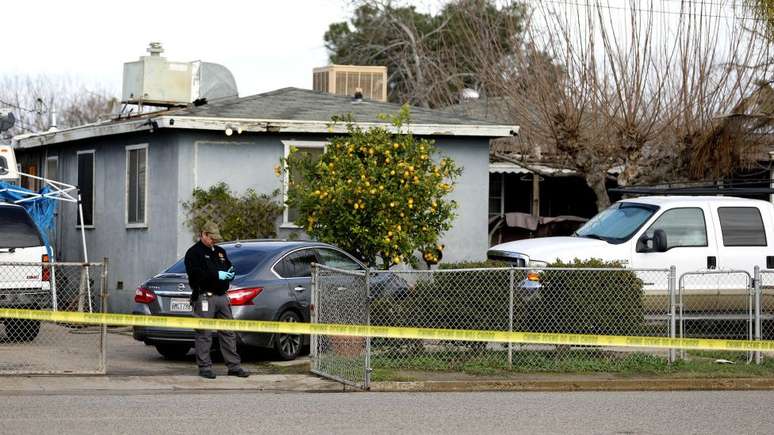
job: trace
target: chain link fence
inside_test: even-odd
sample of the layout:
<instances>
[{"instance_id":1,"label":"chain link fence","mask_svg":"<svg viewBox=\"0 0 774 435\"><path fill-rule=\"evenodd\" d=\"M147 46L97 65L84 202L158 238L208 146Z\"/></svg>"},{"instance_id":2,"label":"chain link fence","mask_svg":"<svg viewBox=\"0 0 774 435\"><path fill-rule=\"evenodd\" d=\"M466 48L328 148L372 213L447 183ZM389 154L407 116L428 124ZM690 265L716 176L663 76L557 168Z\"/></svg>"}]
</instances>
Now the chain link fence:
<instances>
[{"instance_id":1,"label":"chain link fence","mask_svg":"<svg viewBox=\"0 0 774 435\"><path fill-rule=\"evenodd\" d=\"M106 325L97 326L19 319L0 319L4 327L0 336L0 374L53 374L62 373L85 374L105 373L105 353ZM85 312L102 312L106 307L107 263L20 263L0 262L0 308L51 310Z\"/></svg>"},{"instance_id":2,"label":"chain link fence","mask_svg":"<svg viewBox=\"0 0 774 435\"><path fill-rule=\"evenodd\" d=\"M754 294L752 275L745 271L701 271L685 273L679 278L678 307L678 337L683 338L723 338L753 340L754 336ZM753 354L747 351L747 362L751 362ZM687 352L681 349L681 358L686 358Z\"/></svg>"},{"instance_id":3,"label":"chain link fence","mask_svg":"<svg viewBox=\"0 0 774 435\"><path fill-rule=\"evenodd\" d=\"M313 280L314 322L383 326L616 335L674 336L670 280L670 270L586 269L574 268L538 270L515 268L414 271L344 271L316 265ZM635 359L648 358L655 353L661 358L669 357L665 350L609 348L594 346L565 346L383 338L365 338L315 336L312 348L313 370L317 373L353 385L367 388L370 370L390 369L413 370L461 370L472 367L482 371L513 370L557 370L586 362L594 363L603 359L609 365L628 365Z\"/></svg>"}]
</instances>

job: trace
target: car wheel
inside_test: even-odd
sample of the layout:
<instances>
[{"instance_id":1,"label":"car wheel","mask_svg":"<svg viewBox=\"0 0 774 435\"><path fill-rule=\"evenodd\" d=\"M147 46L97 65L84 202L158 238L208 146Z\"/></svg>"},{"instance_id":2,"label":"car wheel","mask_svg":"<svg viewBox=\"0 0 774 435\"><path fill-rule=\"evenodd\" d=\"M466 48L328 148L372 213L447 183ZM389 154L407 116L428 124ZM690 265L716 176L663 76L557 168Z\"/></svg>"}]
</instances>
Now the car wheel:
<instances>
[{"instance_id":1,"label":"car wheel","mask_svg":"<svg viewBox=\"0 0 774 435\"><path fill-rule=\"evenodd\" d=\"M280 359L288 361L295 359L302 353L302 335L276 334L274 342L274 348ZM300 322L301 320L298 314L292 311L284 311L278 320L282 322Z\"/></svg>"},{"instance_id":2,"label":"car wheel","mask_svg":"<svg viewBox=\"0 0 774 435\"><path fill-rule=\"evenodd\" d=\"M188 353L191 348L191 345L185 344L157 344L155 346L157 350L165 359L172 360L176 360L183 359Z\"/></svg>"},{"instance_id":3,"label":"car wheel","mask_svg":"<svg viewBox=\"0 0 774 435\"><path fill-rule=\"evenodd\" d=\"M29 342L34 340L38 335L40 327L40 321L23 319L6 319L4 323L5 323L6 334L8 339L13 342Z\"/></svg>"}]
</instances>

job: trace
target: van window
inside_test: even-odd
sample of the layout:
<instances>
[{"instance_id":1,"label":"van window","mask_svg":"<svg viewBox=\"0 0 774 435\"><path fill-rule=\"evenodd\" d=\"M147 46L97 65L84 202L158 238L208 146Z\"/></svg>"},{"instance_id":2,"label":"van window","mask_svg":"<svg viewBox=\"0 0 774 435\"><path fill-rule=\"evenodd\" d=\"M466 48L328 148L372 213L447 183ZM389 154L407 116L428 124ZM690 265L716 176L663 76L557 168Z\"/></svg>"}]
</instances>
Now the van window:
<instances>
[{"instance_id":1,"label":"van window","mask_svg":"<svg viewBox=\"0 0 774 435\"><path fill-rule=\"evenodd\" d=\"M708 246L705 218L702 209L698 208L679 208L666 211L651 226L646 232L647 237L652 237L655 230L658 229L664 230L667 237L667 249L675 247L703 247Z\"/></svg>"},{"instance_id":2,"label":"van window","mask_svg":"<svg viewBox=\"0 0 774 435\"><path fill-rule=\"evenodd\" d=\"M723 244L728 247L739 246L767 246L765 231L760 212L756 207L718 207L718 213L723 239Z\"/></svg>"},{"instance_id":3,"label":"van window","mask_svg":"<svg viewBox=\"0 0 774 435\"><path fill-rule=\"evenodd\" d=\"M622 243L627 240L648 221L659 208L652 205L627 202L621 202L613 205L595 216L575 233L577 236L604 240L613 243Z\"/></svg>"},{"instance_id":4,"label":"van window","mask_svg":"<svg viewBox=\"0 0 774 435\"><path fill-rule=\"evenodd\" d=\"M22 207L5 207L0 207L0 248L23 248L40 246L44 245L37 227L28 214Z\"/></svg>"}]
</instances>

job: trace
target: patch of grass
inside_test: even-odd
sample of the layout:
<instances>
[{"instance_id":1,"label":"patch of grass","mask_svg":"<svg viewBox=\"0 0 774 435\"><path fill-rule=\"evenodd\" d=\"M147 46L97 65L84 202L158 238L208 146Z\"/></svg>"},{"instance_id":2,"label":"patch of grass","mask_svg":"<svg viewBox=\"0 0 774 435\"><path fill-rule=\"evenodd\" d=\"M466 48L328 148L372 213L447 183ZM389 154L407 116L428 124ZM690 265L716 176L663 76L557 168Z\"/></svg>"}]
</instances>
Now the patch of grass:
<instances>
[{"instance_id":1,"label":"patch of grass","mask_svg":"<svg viewBox=\"0 0 774 435\"><path fill-rule=\"evenodd\" d=\"M459 373L467 375L493 377L507 377L514 374L534 373L577 374L607 373L623 376L711 377L774 377L774 360L766 360L763 365L746 364L746 352L690 353L688 358L669 365L666 357L645 353L622 353L580 349L581 350L527 351L514 352L512 367L508 367L506 353L501 351L428 352L414 355L372 355L371 363L380 380L396 380L402 376L402 371L445 373ZM736 362L733 364L719 364L714 361L720 358Z\"/></svg>"}]
</instances>

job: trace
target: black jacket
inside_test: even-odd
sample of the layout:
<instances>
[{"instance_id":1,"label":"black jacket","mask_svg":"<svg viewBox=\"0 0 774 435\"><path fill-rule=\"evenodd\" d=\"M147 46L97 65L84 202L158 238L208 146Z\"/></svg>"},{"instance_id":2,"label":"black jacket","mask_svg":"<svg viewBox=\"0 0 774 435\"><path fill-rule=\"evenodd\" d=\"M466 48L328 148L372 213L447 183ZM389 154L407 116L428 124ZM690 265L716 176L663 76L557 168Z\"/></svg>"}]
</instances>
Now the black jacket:
<instances>
[{"instance_id":1,"label":"black jacket","mask_svg":"<svg viewBox=\"0 0 774 435\"><path fill-rule=\"evenodd\" d=\"M222 295L226 293L229 287L229 281L218 280L218 271L227 271L232 265L228 258L224 249L216 245L211 248L209 248L200 241L187 250L184 260L190 286L192 290L191 301L195 300L200 293L211 292L218 295Z\"/></svg>"}]
</instances>

